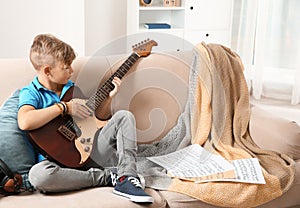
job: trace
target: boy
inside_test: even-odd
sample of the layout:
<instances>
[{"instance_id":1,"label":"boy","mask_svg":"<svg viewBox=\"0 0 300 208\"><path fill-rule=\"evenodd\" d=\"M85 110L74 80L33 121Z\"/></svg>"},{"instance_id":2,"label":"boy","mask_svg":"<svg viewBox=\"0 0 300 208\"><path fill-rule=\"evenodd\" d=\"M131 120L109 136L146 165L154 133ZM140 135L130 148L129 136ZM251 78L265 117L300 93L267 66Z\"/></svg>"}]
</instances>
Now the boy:
<instances>
[{"instance_id":1,"label":"boy","mask_svg":"<svg viewBox=\"0 0 300 208\"><path fill-rule=\"evenodd\" d=\"M43 192L58 192L76 190L89 187L102 186L108 185L115 186L114 193L126 197L135 202L153 202L153 198L144 192L136 173L136 152L137 148L134 116L129 111L119 111L112 116L108 123L104 126L96 140L95 151L93 158L102 166L110 159L109 154L118 159L116 184L113 177L116 173L109 169L93 167L85 171L68 168L63 168L53 162L44 159L32 167L29 174L30 182L39 190ZM25 130L31 130L39 128L58 116L66 114L83 119L91 115L90 111L87 107L71 101L62 103L61 99L65 93L74 83L69 80L73 72L71 65L76 56L71 46L70 46L52 35L42 34L35 37L30 52L30 59L32 64L36 70L37 75L32 82L21 90L19 101L18 122L20 129ZM110 92L108 97L101 106L96 109L95 114L97 118L106 119L110 117L110 104L112 99L116 94L121 83L120 79L115 77L112 82L114 89Z\"/></svg>"}]
</instances>

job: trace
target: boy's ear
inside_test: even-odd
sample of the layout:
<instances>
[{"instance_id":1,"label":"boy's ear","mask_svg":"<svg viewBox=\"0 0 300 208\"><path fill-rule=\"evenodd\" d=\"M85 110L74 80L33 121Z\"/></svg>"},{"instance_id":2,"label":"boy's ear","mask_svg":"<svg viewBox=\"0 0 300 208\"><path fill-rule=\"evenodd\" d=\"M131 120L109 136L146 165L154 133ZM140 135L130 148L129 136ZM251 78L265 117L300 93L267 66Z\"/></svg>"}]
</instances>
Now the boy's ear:
<instances>
[{"instance_id":1,"label":"boy's ear","mask_svg":"<svg viewBox=\"0 0 300 208\"><path fill-rule=\"evenodd\" d=\"M50 74L51 67L47 65L43 66L41 70L42 70L43 73L47 76L51 75Z\"/></svg>"}]
</instances>

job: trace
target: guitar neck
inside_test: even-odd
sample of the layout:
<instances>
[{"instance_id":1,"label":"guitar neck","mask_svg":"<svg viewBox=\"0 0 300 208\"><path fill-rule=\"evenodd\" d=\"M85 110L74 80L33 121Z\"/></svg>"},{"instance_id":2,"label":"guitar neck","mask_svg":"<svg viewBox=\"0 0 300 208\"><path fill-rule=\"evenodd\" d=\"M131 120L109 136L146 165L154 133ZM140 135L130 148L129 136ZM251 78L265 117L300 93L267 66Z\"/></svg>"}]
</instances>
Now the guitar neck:
<instances>
[{"instance_id":1,"label":"guitar neck","mask_svg":"<svg viewBox=\"0 0 300 208\"><path fill-rule=\"evenodd\" d=\"M110 78L106 80L94 94L90 97L86 103L86 104L90 109L94 111L95 110L99 107L108 96L110 92L114 89L114 85L112 83L113 78L116 77L122 79L125 75L135 63L136 63L140 56L137 53L133 52L119 68L114 72Z\"/></svg>"}]
</instances>

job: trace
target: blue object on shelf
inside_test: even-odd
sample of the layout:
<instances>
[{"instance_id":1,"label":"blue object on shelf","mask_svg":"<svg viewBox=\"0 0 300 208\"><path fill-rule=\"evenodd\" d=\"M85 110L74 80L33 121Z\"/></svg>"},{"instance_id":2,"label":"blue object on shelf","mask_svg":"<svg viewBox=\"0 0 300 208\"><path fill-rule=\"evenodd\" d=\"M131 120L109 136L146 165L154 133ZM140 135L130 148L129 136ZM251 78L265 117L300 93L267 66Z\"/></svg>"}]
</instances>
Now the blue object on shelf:
<instances>
[{"instance_id":1,"label":"blue object on shelf","mask_svg":"<svg viewBox=\"0 0 300 208\"><path fill-rule=\"evenodd\" d=\"M172 26L166 23L145 23L145 27L148 29L170 29L171 27Z\"/></svg>"}]
</instances>

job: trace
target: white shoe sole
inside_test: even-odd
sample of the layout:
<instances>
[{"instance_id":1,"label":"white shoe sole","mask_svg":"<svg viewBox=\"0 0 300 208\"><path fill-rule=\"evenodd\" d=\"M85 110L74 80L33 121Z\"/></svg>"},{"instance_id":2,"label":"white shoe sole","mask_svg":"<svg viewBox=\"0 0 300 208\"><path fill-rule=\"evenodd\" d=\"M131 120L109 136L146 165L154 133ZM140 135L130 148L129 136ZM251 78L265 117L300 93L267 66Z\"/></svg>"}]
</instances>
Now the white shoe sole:
<instances>
[{"instance_id":1,"label":"white shoe sole","mask_svg":"<svg viewBox=\"0 0 300 208\"><path fill-rule=\"evenodd\" d=\"M113 193L114 193L121 196L125 197L134 202L141 203L153 203L154 201L152 197L150 196L136 196L127 194L114 190L113 189Z\"/></svg>"}]
</instances>

